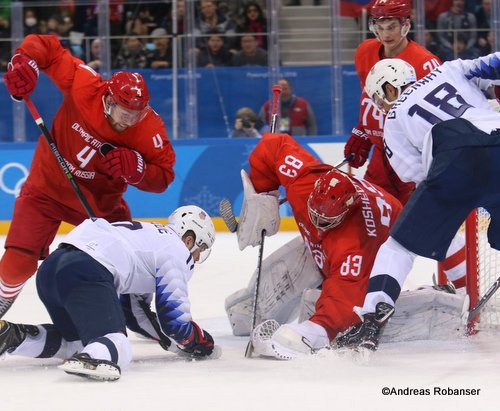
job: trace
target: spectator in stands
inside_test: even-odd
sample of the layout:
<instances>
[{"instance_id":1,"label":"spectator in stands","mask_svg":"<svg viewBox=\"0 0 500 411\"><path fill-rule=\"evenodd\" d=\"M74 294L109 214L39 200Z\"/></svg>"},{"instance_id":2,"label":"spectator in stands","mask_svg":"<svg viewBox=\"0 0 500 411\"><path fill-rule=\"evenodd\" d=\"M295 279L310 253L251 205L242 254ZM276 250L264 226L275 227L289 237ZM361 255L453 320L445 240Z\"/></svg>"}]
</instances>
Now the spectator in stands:
<instances>
[{"instance_id":1,"label":"spectator in stands","mask_svg":"<svg viewBox=\"0 0 500 411\"><path fill-rule=\"evenodd\" d=\"M90 51L88 60L87 65L93 69L98 72L99 71L102 64L101 57L101 41L98 37L91 41L90 47Z\"/></svg>"},{"instance_id":2,"label":"spectator in stands","mask_svg":"<svg viewBox=\"0 0 500 411\"><path fill-rule=\"evenodd\" d=\"M134 33L141 36L148 36L152 30L154 30L158 25L150 11L149 5L142 5L137 9L138 6L133 6L137 13L132 12L132 15L129 14L129 18L125 24L126 33Z\"/></svg>"},{"instance_id":3,"label":"spectator in stands","mask_svg":"<svg viewBox=\"0 0 500 411\"><path fill-rule=\"evenodd\" d=\"M493 36L493 32L490 30L487 35L485 39L482 39L485 41L478 41L479 45L479 48L478 46L480 56L485 56L491 53L492 53L493 49L492 45L494 40Z\"/></svg>"},{"instance_id":4,"label":"spectator in stands","mask_svg":"<svg viewBox=\"0 0 500 411\"><path fill-rule=\"evenodd\" d=\"M247 107L243 107L238 110L236 114L235 125L231 137L256 137L260 139L261 135L258 129L260 121L257 115L251 108Z\"/></svg>"},{"instance_id":5,"label":"spectator in stands","mask_svg":"<svg viewBox=\"0 0 500 411\"><path fill-rule=\"evenodd\" d=\"M170 68L172 64L172 52L170 48L170 40L167 35L167 31L163 28L155 28L151 33L151 38L154 46L154 50L149 53L147 59L147 67L156 69L159 68Z\"/></svg>"},{"instance_id":6,"label":"spectator in stands","mask_svg":"<svg viewBox=\"0 0 500 411\"><path fill-rule=\"evenodd\" d=\"M453 45L454 45L454 55L458 59L474 59L480 56L480 51L476 46L467 48L467 35L461 32L457 34L457 38Z\"/></svg>"},{"instance_id":7,"label":"spectator in stands","mask_svg":"<svg viewBox=\"0 0 500 411\"><path fill-rule=\"evenodd\" d=\"M235 24L218 11L216 0L200 0L200 14L195 23L194 35L197 37L196 42L196 46L199 51L207 46L207 35L216 32L226 36L226 43L230 49L234 49L233 41L233 36L235 32Z\"/></svg>"},{"instance_id":8,"label":"spectator in stands","mask_svg":"<svg viewBox=\"0 0 500 411\"><path fill-rule=\"evenodd\" d=\"M197 66L202 67L227 66L232 65L233 54L227 48L225 44L225 38L216 31L208 37L207 47L200 51L197 57Z\"/></svg>"},{"instance_id":9,"label":"spectator in stands","mask_svg":"<svg viewBox=\"0 0 500 411\"><path fill-rule=\"evenodd\" d=\"M24 35L26 36L30 34L35 34L39 33L38 22L36 11L34 8L24 8Z\"/></svg>"},{"instance_id":10,"label":"spectator in stands","mask_svg":"<svg viewBox=\"0 0 500 411\"><path fill-rule=\"evenodd\" d=\"M475 14L477 23L478 33L477 31L478 39L477 44L479 48L484 50L487 47L488 43L487 37L490 32L491 24L491 0L482 0L482 4L476 9ZM483 55L490 54L488 53L482 54Z\"/></svg>"},{"instance_id":11,"label":"spectator in stands","mask_svg":"<svg viewBox=\"0 0 500 411\"><path fill-rule=\"evenodd\" d=\"M251 34L247 34L240 37L241 45L241 50L236 53L233 58L233 66L267 66L268 62L268 56L267 51L262 48L258 46L258 43L255 35Z\"/></svg>"},{"instance_id":12,"label":"spectator in stands","mask_svg":"<svg viewBox=\"0 0 500 411\"><path fill-rule=\"evenodd\" d=\"M425 19L426 28L435 29L438 16L442 13L450 9L453 0L425 0L425 13L426 21Z\"/></svg>"},{"instance_id":13,"label":"spectator in stands","mask_svg":"<svg viewBox=\"0 0 500 411\"><path fill-rule=\"evenodd\" d=\"M185 0L178 0L176 9L177 27L177 34L181 35L184 34L184 27L185 5ZM168 17L159 25L167 29L167 33L173 34L172 21L172 16L168 14Z\"/></svg>"},{"instance_id":14,"label":"spectator in stands","mask_svg":"<svg viewBox=\"0 0 500 411\"><path fill-rule=\"evenodd\" d=\"M477 38L477 34L476 30L477 26L476 17L471 13L465 12L465 0L453 0L452 5L449 10L440 14L437 20L437 31L438 40L443 51L448 56L447 61L456 58L454 54L455 45L454 44L457 39L459 31L463 34L466 41L466 49L469 49L475 46Z\"/></svg>"},{"instance_id":15,"label":"spectator in stands","mask_svg":"<svg viewBox=\"0 0 500 411\"><path fill-rule=\"evenodd\" d=\"M142 39L135 35L131 35L125 39L121 49L118 54L115 61L114 66L115 68L126 69L145 68L147 65L147 54L143 44Z\"/></svg>"},{"instance_id":16,"label":"spectator in stands","mask_svg":"<svg viewBox=\"0 0 500 411\"><path fill-rule=\"evenodd\" d=\"M279 80L282 91L280 98L280 122L278 125L278 133L286 133L294 136L313 135L317 135L317 127L314 113L309 103L304 98L294 95L291 83L286 77ZM270 102L266 101L260 110L259 117L265 124L270 125Z\"/></svg>"},{"instance_id":17,"label":"spectator in stands","mask_svg":"<svg viewBox=\"0 0 500 411\"><path fill-rule=\"evenodd\" d=\"M267 20L260 5L255 1L251 1L245 4L243 15L237 29L238 33L255 33L255 37L257 42L257 46L267 50Z\"/></svg>"}]
</instances>

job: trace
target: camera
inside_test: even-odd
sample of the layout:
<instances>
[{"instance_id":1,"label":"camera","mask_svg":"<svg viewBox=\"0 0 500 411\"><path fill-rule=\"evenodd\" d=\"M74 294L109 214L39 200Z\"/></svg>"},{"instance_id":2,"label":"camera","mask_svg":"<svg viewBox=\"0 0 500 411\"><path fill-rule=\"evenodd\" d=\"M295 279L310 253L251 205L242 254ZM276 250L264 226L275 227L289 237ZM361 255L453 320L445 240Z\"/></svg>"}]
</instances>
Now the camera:
<instances>
[{"instance_id":1,"label":"camera","mask_svg":"<svg viewBox=\"0 0 500 411\"><path fill-rule=\"evenodd\" d=\"M245 128L252 128L252 125L249 119L247 118L243 118L241 119L242 125L242 127Z\"/></svg>"}]
</instances>

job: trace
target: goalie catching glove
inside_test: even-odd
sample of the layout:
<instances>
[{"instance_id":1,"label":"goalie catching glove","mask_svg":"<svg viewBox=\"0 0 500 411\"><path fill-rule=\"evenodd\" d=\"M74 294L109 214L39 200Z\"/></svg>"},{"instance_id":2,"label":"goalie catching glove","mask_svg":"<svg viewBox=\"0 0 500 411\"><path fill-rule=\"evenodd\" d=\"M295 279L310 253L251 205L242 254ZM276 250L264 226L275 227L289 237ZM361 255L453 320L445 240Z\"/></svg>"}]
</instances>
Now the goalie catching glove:
<instances>
[{"instance_id":1,"label":"goalie catching glove","mask_svg":"<svg viewBox=\"0 0 500 411\"><path fill-rule=\"evenodd\" d=\"M202 329L193 321L191 321L192 329L190 335L186 338L178 342L178 347L184 352L188 354L192 355L196 357L200 357L209 356L213 352L214 348L214 341L211 335L206 331Z\"/></svg>"},{"instance_id":2,"label":"goalie catching glove","mask_svg":"<svg viewBox=\"0 0 500 411\"><path fill-rule=\"evenodd\" d=\"M353 159L349 163L352 167L357 168L363 166L367 159L371 148L372 144L362 125L359 124L352 129L352 133L346 143L344 151L344 155L347 159L353 153Z\"/></svg>"},{"instance_id":3,"label":"goalie catching glove","mask_svg":"<svg viewBox=\"0 0 500 411\"><path fill-rule=\"evenodd\" d=\"M274 193L257 193L247 173L241 169L241 174L244 191L244 199L238 223L237 236L240 250L244 250L248 245L255 246L259 245L261 241L261 234L264 229L266 236L272 236L278 231L280 222L278 192Z\"/></svg>"},{"instance_id":4,"label":"goalie catching glove","mask_svg":"<svg viewBox=\"0 0 500 411\"><path fill-rule=\"evenodd\" d=\"M146 169L146 165L141 154L134 150L120 147L111 150L102 158L102 162L107 170L108 174L114 178L122 178L126 183L135 185L141 182L145 175Z\"/></svg>"},{"instance_id":5,"label":"goalie catching glove","mask_svg":"<svg viewBox=\"0 0 500 411\"><path fill-rule=\"evenodd\" d=\"M10 94L15 100L20 101L24 97L32 93L36 86L39 75L39 71L36 61L25 54L19 53L14 55L8 64L7 71L4 75L4 82Z\"/></svg>"}]
</instances>

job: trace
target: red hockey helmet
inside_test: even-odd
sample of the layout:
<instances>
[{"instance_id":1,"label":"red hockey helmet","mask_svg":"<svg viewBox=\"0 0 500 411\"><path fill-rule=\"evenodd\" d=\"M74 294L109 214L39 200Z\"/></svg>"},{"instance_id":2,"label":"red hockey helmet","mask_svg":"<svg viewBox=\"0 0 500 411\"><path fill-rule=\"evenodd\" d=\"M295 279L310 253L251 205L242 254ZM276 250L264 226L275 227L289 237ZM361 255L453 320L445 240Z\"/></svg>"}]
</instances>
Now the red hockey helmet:
<instances>
[{"instance_id":1,"label":"red hockey helmet","mask_svg":"<svg viewBox=\"0 0 500 411\"><path fill-rule=\"evenodd\" d=\"M389 18L397 18L401 19L410 18L412 10L411 0L375 0L372 4L369 10L369 16L374 19Z\"/></svg>"},{"instance_id":2,"label":"red hockey helmet","mask_svg":"<svg viewBox=\"0 0 500 411\"><path fill-rule=\"evenodd\" d=\"M108 81L108 89L109 93L115 102L121 106L129 110L140 111L147 107L150 97L148 89L145 81L141 74L120 71L113 74Z\"/></svg>"},{"instance_id":3,"label":"red hockey helmet","mask_svg":"<svg viewBox=\"0 0 500 411\"><path fill-rule=\"evenodd\" d=\"M322 175L316 182L315 186L308 199L308 209L309 217L314 226L320 230L325 231L335 227L342 223L350 211L354 210L360 204L360 195L356 190L351 179L346 174L334 169Z\"/></svg>"}]
</instances>

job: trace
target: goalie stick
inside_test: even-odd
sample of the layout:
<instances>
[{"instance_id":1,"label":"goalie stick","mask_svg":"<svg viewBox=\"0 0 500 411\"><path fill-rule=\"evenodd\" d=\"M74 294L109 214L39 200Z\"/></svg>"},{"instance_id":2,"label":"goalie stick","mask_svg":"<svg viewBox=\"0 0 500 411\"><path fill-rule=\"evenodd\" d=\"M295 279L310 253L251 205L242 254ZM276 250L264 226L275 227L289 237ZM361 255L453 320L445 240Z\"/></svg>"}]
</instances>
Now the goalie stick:
<instances>
[{"instance_id":1,"label":"goalie stick","mask_svg":"<svg viewBox=\"0 0 500 411\"><path fill-rule=\"evenodd\" d=\"M252 311L252 320L250 336L245 352L245 358L252 358L253 351L252 332L256 325L257 310L258 302L260 278L261 278L264 242L266 230L261 230L261 241L259 247L256 281L254 292L254 297ZM274 85L272 88L273 98L272 105L270 129L271 133L275 133L278 120L278 114L280 95L282 90L280 85Z\"/></svg>"},{"instance_id":2,"label":"goalie stick","mask_svg":"<svg viewBox=\"0 0 500 411\"><path fill-rule=\"evenodd\" d=\"M219 211L222 218L226 226L231 233L236 232L238 227L238 223L234 214L231 202L226 198L221 200L219 207ZM351 154L333 167L340 168L352 160L355 154ZM279 199L279 205L283 205L287 201L286 197Z\"/></svg>"},{"instance_id":3,"label":"goalie stick","mask_svg":"<svg viewBox=\"0 0 500 411\"><path fill-rule=\"evenodd\" d=\"M35 122L38 126L45 138L58 163L68 179L75 193L87 214L91 218L95 218L95 214L87 200L80 189L76 181L70 171L64 159L60 153L55 142L45 124L42 118L38 112L34 104L29 96L25 96L23 99Z\"/></svg>"},{"instance_id":4,"label":"goalie stick","mask_svg":"<svg viewBox=\"0 0 500 411\"><path fill-rule=\"evenodd\" d=\"M468 318L468 322L470 322L475 319L475 318L484 307L489 300L500 287L500 276L489 288L476 305L469 311Z\"/></svg>"}]
</instances>

